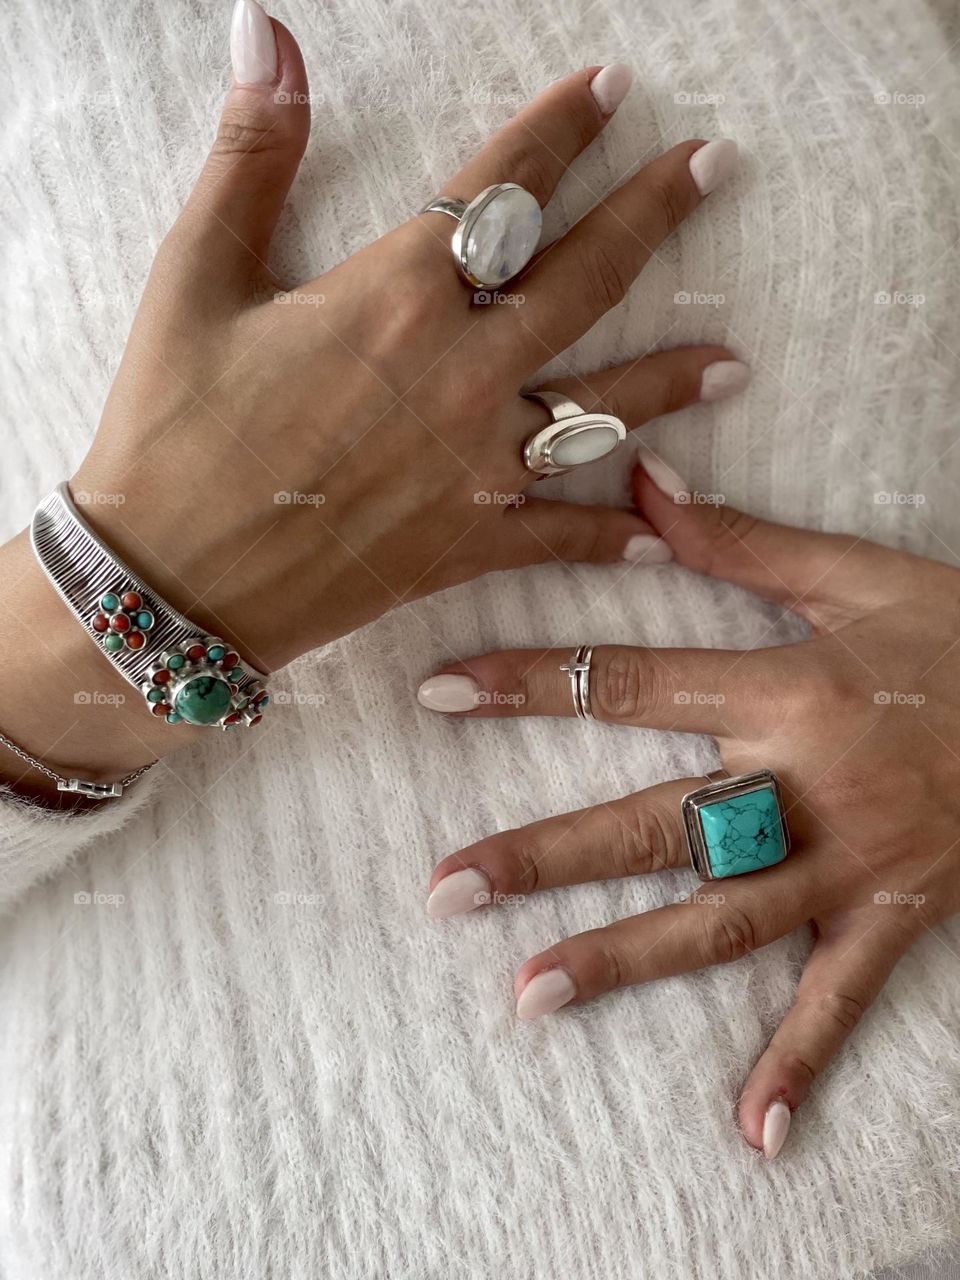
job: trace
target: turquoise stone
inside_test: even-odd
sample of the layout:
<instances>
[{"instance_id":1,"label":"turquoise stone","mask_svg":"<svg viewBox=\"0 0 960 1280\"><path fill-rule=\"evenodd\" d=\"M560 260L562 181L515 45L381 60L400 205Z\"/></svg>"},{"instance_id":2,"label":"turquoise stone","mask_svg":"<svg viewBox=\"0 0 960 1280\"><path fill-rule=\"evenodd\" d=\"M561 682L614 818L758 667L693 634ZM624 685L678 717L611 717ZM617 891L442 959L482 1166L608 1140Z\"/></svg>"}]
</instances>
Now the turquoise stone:
<instances>
[{"instance_id":1,"label":"turquoise stone","mask_svg":"<svg viewBox=\"0 0 960 1280\"><path fill-rule=\"evenodd\" d=\"M182 668L185 663L185 659L182 655L174 654L168 660L167 665L170 669L175 670Z\"/></svg>"},{"instance_id":2,"label":"turquoise stone","mask_svg":"<svg viewBox=\"0 0 960 1280\"><path fill-rule=\"evenodd\" d=\"M119 608L120 602L118 597L113 593L106 593L101 597L100 604L101 608L106 612L112 612Z\"/></svg>"},{"instance_id":3,"label":"turquoise stone","mask_svg":"<svg viewBox=\"0 0 960 1280\"><path fill-rule=\"evenodd\" d=\"M218 661L224 657L226 652L224 647L217 645L209 646L207 653L208 658L212 661Z\"/></svg>"},{"instance_id":4,"label":"turquoise stone","mask_svg":"<svg viewBox=\"0 0 960 1280\"><path fill-rule=\"evenodd\" d=\"M196 676L185 682L175 695L174 704L175 711L181 718L189 723L199 725L210 725L215 723L230 711L232 694L228 683L214 676L203 675Z\"/></svg>"},{"instance_id":5,"label":"turquoise stone","mask_svg":"<svg viewBox=\"0 0 960 1280\"><path fill-rule=\"evenodd\" d=\"M236 666L228 673L229 677L232 681L237 682L243 678L244 674L244 669L240 666Z\"/></svg>"},{"instance_id":6,"label":"turquoise stone","mask_svg":"<svg viewBox=\"0 0 960 1280\"><path fill-rule=\"evenodd\" d=\"M123 640L121 636L115 633L110 633L104 637L103 643L105 648L110 652L114 652L122 648L123 644Z\"/></svg>"},{"instance_id":7,"label":"turquoise stone","mask_svg":"<svg viewBox=\"0 0 960 1280\"><path fill-rule=\"evenodd\" d=\"M699 818L712 874L718 877L734 876L777 864L785 858L786 854L777 799L772 787L763 787L754 791L703 806L699 810Z\"/></svg>"},{"instance_id":8,"label":"turquoise stone","mask_svg":"<svg viewBox=\"0 0 960 1280\"><path fill-rule=\"evenodd\" d=\"M165 719L167 723L173 724L181 722L182 717L174 711L166 715Z\"/></svg>"},{"instance_id":9,"label":"turquoise stone","mask_svg":"<svg viewBox=\"0 0 960 1280\"><path fill-rule=\"evenodd\" d=\"M146 696L148 701L152 703L161 702L164 698L164 691L159 688L154 688L149 690Z\"/></svg>"},{"instance_id":10,"label":"turquoise stone","mask_svg":"<svg viewBox=\"0 0 960 1280\"><path fill-rule=\"evenodd\" d=\"M136 625L142 630L147 630L153 627L154 621L154 615L149 610L142 610L136 614Z\"/></svg>"}]
</instances>

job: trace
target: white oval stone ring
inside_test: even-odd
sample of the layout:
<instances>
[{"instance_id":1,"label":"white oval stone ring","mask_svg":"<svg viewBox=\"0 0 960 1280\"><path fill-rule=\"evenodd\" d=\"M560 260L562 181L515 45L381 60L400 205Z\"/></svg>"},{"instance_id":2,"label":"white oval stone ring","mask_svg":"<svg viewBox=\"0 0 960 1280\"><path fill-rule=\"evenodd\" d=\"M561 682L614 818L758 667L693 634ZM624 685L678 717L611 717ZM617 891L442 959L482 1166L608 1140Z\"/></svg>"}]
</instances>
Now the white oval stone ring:
<instances>
[{"instance_id":1,"label":"white oval stone ring","mask_svg":"<svg viewBox=\"0 0 960 1280\"><path fill-rule=\"evenodd\" d=\"M626 436L626 428L622 421L614 416L598 413L588 413L562 393L548 391L527 392L524 397L540 402L551 414L551 423L528 438L524 446L523 458L526 468L535 474L547 476L559 474L577 466L598 460L610 453L622 443Z\"/></svg>"},{"instance_id":2,"label":"white oval stone ring","mask_svg":"<svg viewBox=\"0 0 960 1280\"><path fill-rule=\"evenodd\" d=\"M419 213L441 212L455 219L458 224L452 238L452 250L458 272L465 281L475 287L490 289L498 288L522 271L535 253L542 231L542 212L536 199L519 184L503 183L488 187L468 203L460 199L437 197L422 209Z\"/></svg>"}]
</instances>

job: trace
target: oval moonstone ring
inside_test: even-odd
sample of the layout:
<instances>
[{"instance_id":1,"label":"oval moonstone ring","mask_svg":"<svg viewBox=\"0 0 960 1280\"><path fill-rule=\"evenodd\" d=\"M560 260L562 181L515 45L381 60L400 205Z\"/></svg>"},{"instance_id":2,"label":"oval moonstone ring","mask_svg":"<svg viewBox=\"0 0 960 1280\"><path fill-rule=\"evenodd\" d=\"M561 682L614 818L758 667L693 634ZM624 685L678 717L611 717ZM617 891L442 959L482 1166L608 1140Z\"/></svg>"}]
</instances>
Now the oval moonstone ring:
<instances>
[{"instance_id":1,"label":"oval moonstone ring","mask_svg":"<svg viewBox=\"0 0 960 1280\"><path fill-rule=\"evenodd\" d=\"M479 289L497 289L521 272L536 252L542 229L542 211L534 196L516 183L503 183L488 187L468 203L458 199L438 197L422 209L420 213L439 212L454 218L458 225L452 237L452 250L458 272L466 282Z\"/></svg>"},{"instance_id":2,"label":"oval moonstone ring","mask_svg":"<svg viewBox=\"0 0 960 1280\"><path fill-rule=\"evenodd\" d=\"M529 471L545 476L556 475L606 456L622 443L626 435L626 429L621 419L601 413L588 413L562 393L549 391L526 392L524 397L540 402L551 415L552 422L527 439L523 453L524 464Z\"/></svg>"}]
</instances>

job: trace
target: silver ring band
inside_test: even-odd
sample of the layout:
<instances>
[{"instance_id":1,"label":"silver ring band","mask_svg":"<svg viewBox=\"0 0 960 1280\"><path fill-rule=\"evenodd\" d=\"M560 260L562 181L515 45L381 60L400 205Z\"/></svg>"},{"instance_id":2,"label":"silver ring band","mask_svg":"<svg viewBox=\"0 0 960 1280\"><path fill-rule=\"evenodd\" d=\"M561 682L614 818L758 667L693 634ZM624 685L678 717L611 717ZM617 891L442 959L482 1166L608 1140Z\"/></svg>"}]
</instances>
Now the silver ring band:
<instances>
[{"instance_id":1,"label":"silver ring band","mask_svg":"<svg viewBox=\"0 0 960 1280\"><path fill-rule=\"evenodd\" d=\"M561 665L560 670L569 677L576 716L581 719L593 719L590 698L590 679L593 650L593 646L581 645L574 652L570 661Z\"/></svg>"},{"instance_id":2,"label":"silver ring band","mask_svg":"<svg viewBox=\"0 0 960 1280\"><path fill-rule=\"evenodd\" d=\"M545 390L525 393L525 398L536 401L549 411L551 423L530 436L525 443L523 451L524 466L534 474L545 476L561 474L581 465L596 461L614 451L626 439L626 428L621 420L611 415L585 412L580 405L559 392Z\"/></svg>"}]
</instances>

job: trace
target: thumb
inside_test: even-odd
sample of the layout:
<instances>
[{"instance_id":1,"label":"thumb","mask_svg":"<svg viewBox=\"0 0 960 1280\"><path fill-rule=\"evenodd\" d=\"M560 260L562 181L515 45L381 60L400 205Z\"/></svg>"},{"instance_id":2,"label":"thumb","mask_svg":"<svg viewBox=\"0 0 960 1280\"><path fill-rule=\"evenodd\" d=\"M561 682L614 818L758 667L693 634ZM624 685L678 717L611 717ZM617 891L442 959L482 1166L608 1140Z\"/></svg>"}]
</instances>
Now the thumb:
<instances>
[{"instance_id":1,"label":"thumb","mask_svg":"<svg viewBox=\"0 0 960 1280\"><path fill-rule=\"evenodd\" d=\"M237 0L233 14L230 38L232 80L212 148L175 232L191 239L204 272L216 273L222 285L224 275L261 281L268 270L267 257L272 236L307 143L310 125L308 85L301 53L293 35L281 24L271 19L255 0Z\"/></svg>"}]
</instances>

